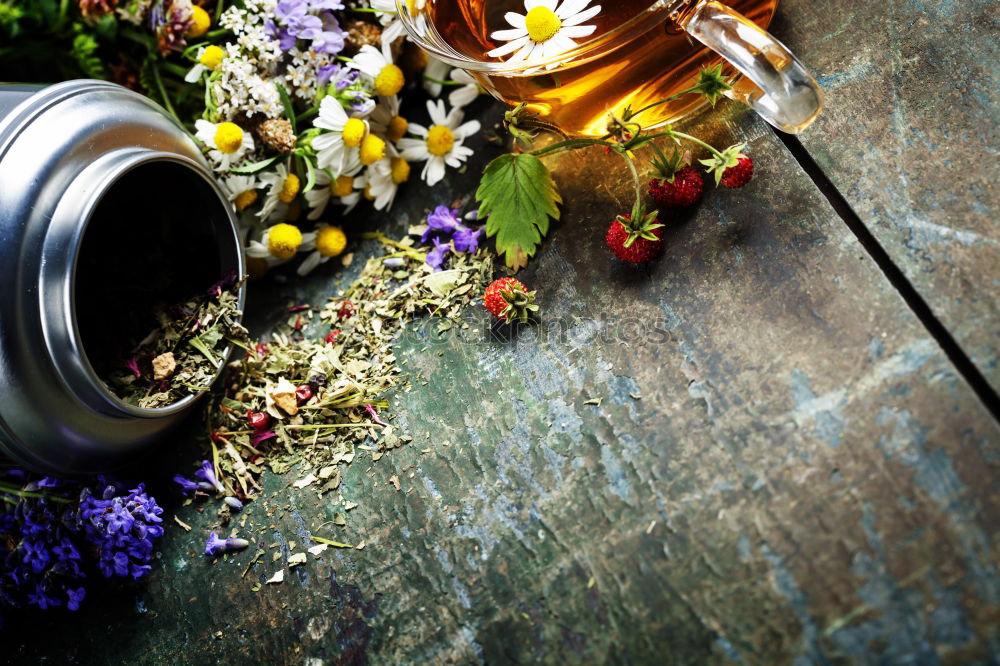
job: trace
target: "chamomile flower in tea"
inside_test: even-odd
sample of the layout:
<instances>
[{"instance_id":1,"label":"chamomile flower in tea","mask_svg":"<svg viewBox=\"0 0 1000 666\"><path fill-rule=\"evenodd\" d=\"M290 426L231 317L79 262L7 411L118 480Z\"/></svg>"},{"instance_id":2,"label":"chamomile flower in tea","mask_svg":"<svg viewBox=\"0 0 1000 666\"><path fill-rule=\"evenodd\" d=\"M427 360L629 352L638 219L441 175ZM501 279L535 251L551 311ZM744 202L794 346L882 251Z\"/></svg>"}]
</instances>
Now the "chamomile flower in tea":
<instances>
[{"instance_id":1,"label":"chamomile flower in tea","mask_svg":"<svg viewBox=\"0 0 1000 666\"><path fill-rule=\"evenodd\" d=\"M432 124L428 128L415 124L409 125L409 132L420 138L404 138L399 143L402 157L409 161L426 161L421 176L429 185L434 185L445 177L446 165L458 169L473 153L472 149L462 145L464 140L479 131L481 125L476 119L463 123L464 114L460 108L455 108L446 113L444 101L439 100L426 102Z\"/></svg>"},{"instance_id":2,"label":"chamomile flower in tea","mask_svg":"<svg viewBox=\"0 0 1000 666\"><path fill-rule=\"evenodd\" d=\"M600 4L589 8L590 0L564 0L560 3L556 0L525 0L525 15L507 11L505 18L512 28L493 32L490 37L495 41L507 43L488 52L489 57L499 58L510 55L506 63L529 62L549 59L571 50L578 44L573 40L589 36L596 30L596 25L580 25L600 13ZM549 64L547 68L555 68L557 64Z\"/></svg>"}]
</instances>

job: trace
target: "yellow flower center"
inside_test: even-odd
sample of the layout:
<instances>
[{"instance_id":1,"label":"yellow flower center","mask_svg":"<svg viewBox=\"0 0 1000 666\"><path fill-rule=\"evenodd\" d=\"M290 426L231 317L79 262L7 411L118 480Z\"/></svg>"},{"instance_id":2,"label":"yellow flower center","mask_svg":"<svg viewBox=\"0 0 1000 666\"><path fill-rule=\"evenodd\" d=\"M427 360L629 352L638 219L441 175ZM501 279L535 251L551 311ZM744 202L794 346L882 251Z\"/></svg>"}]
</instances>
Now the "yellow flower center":
<instances>
[{"instance_id":1,"label":"yellow flower center","mask_svg":"<svg viewBox=\"0 0 1000 666\"><path fill-rule=\"evenodd\" d=\"M316 241L316 249L323 257L332 257L337 256L342 253L346 246L347 239L344 233L339 227L328 226L322 228L317 232Z\"/></svg>"},{"instance_id":2,"label":"yellow flower center","mask_svg":"<svg viewBox=\"0 0 1000 666\"><path fill-rule=\"evenodd\" d=\"M397 94L402 88L405 82L404 76L402 70L396 65L392 63L387 63L381 70L374 80L374 89L377 94L383 96L391 96Z\"/></svg>"},{"instance_id":3,"label":"yellow flower center","mask_svg":"<svg viewBox=\"0 0 1000 666\"><path fill-rule=\"evenodd\" d=\"M434 125L429 129L426 141L428 150L432 155L441 156L445 155L451 151L453 147L455 138L453 133L450 128L442 125Z\"/></svg>"},{"instance_id":4,"label":"yellow flower center","mask_svg":"<svg viewBox=\"0 0 1000 666\"><path fill-rule=\"evenodd\" d=\"M342 132L344 144L349 147L356 147L360 145L367 133L367 127L363 121L357 118L350 118L346 123Z\"/></svg>"},{"instance_id":5,"label":"yellow flower center","mask_svg":"<svg viewBox=\"0 0 1000 666\"><path fill-rule=\"evenodd\" d=\"M331 182L329 187L331 195L337 197L344 197L349 195L353 192L354 180L353 176L341 175L335 180Z\"/></svg>"},{"instance_id":6,"label":"yellow flower center","mask_svg":"<svg viewBox=\"0 0 1000 666\"><path fill-rule=\"evenodd\" d=\"M364 139L361 145L360 152L360 159L362 164L366 166L372 165L385 157L385 141L376 136L369 134Z\"/></svg>"},{"instance_id":7,"label":"yellow flower center","mask_svg":"<svg viewBox=\"0 0 1000 666\"><path fill-rule=\"evenodd\" d=\"M533 41L538 43L547 41L555 35L562 28L562 23L558 16L549 8L542 6L536 6L528 12L525 18L525 23L529 38Z\"/></svg>"},{"instance_id":8,"label":"yellow flower center","mask_svg":"<svg viewBox=\"0 0 1000 666\"><path fill-rule=\"evenodd\" d=\"M231 122L222 122L217 126L214 138L215 147L221 152L227 154L235 153L242 145L244 133L242 129L237 125Z\"/></svg>"},{"instance_id":9,"label":"yellow flower center","mask_svg":"<svg viewBox=\"0 0 1000 666\"><path fill-rule=\"evenodd\" d=\"M235 197L234 202L236 209L241 212L254 203L258 197L256 190L251 189L242 192Z\"/></svg>"},{"instance_id":10,"label":"yellow flower center","mask_svg":"<svg viewBox=\"0 0 1000 666\"><path fill-rule=\"evenodd\" d=\"M419 10L419 5L418 0L407 0L407 7L408 11L411 16L416 16Z\"/></svg>"},{"instance_id":11,"label":"yellow flower center","mask_svg":"<svg viewBox=\"0 0 1000 666\"><path fill-rule=\"evenodd\" d=\"M367 200L374 201L376 196L372 193L370 185L367 185L364 190L364 196Z\"/></svg>"},{"instance_id":12,"label":"yellow flower center","mask_svg":"<svg viewBox=\"0 0 1000 666\"><path fill-rule=\"evenodd\" d=\"M203 51L199 59L199 63L208 68L213 70L218 67L225 56L225 51L217 45L208 45Z\"/></svg>"},{"instance_id":13,"label":"yellow flower center","mask_svg":"<svg viewBox=\"0 0 1000 666\"><path fill-rule=\"evenodd\" d=\"M279 259L283 260L292 258L296 253L301 245L303 240L300 230L295 226L285 223L281 223L272 227L268 233L268 250L271 255Z\"/></svg>"},{"instance_id":14,"label":"yellow flower center","mask_svg":"<svg viewBox=\"0 0 1000 666\"><path fill-rule=\"evenodd\" d=\"M185 37L194 38L200 37L207 32L211 24L211 19L208 13L201 7L193 5L191 17L192 23L185 33Z\"/></svg>"},{"instance_id":15,"label":"yellow flower center","mask_svg":"<svg viewBox=\"0 0 1000 666\"><path fill-rule=\"evenodd\" d=\"M288 174L283 183L277 198L284 203L290 203L298 193L300 188L300 179L294 174Z\"/></svg>"},{"instance_id":16,"label":"yellow flower center","mask_svg":"<svg viewBox=\"0 0 1000 666\"><path fill-rule=\"evenodd\" d=\"M394 184L400 184L408 180L410 173L410 166L402 157L396 157L391 159L391 177Z\"/></svg>"},{"instance_id":17,"label":"yellow flower center","mask_svg":"<svg viewBox=\"0 0 1000 666\"><path fill-rule=\"evenodd\" d=\"M389 140L394 143L399 141L405 135L408 128L408 122L403 116L394 116L390 121L387 128L386 135Z\"/></svg>"}]
</instances>

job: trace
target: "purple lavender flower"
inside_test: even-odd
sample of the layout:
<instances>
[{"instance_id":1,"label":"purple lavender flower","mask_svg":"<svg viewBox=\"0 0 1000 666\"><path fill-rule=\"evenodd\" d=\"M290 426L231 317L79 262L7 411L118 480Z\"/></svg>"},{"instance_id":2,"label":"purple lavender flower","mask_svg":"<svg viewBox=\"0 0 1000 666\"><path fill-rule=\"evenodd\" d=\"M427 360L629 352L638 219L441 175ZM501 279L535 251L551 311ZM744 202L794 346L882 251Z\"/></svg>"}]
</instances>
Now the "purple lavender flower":
<instances>
[{"instance_id":1,"label":"purple lavender flower","mask_svg":"<svg viewBox=\"0 0 1000 666\"><path fill-rule=\"evenodd\" d=\"M86 595L86 591L84 587L80 587L74 590L67 588L67 608L70 610L75 611L79 609L79 605Z\"/></svg>"},{"instance_id":2,"label":"purple lavender flower","mask_svg":"<svg viewBox=\"0 0 1000 666\"><path fill-rule=\"evenodd\" d=\"M173 477L173 481L181 486L182 492L186 495L192 494L199 489L199 484L188 479L178 474Z\"/></svg>"},{"instance_id":3,"label":"purple lavender flower","mask_svg":"<svg viewBox=\"0 0 1000 666\"><path fill-rule=\"evenodd\" d=\"M336 54L343 50L345 43L345 33L340 27L339 23L334 15L328 11L324 11L319 16L321 23L321 29L318 34L312 37L312 49L318 53L326 53L332 55Z\"/></svg>"},{"instance_id":4,"label":"purple lavender flower","mask_svg":"<svg viewBox=\"0 0 1000 666\"><path fill-rule=\"evenodd\" d=\"M195 476L202 479L204 483L198 485L208 490L214 489L218 492L223 492L224 488L215 475L213 463L206 460L202 462L202 467L195 472Z\"/></svg>"},{"instance_id":5,"label":"purple lavender flower","mask_svg":"<svg viewBox=\"0 0 1000 666\"><path fill-rule=\"evenodd\" d=\"M437 231L441 231L446 232L451 235L462 226L459 220L457 209L450 209L446 206L441 205L436 207L434 211L428 214L426 220L427 224L427 228L421 237L421 243L426 243L429 238Z\"/></svg>"},{"instance_id":6,"label":"purple lavender flower","mask_svg":"<svg viewBox=\"0 0 1000 666\"><path fill-rule=\"evenodd\" d=\"M206 542L205 555L214 556L223 553L245 548L250 544L247 540L239 538L232 538L220 539L213 530Z\"/></svg>"},{"instance_id":7,"label":"purple lavender flower","mask_svg":"<svg viewBox=\"0 0 1000 666\"><path fill-rule=\"evenodd\" d=\"M223 499L224 503L232 509L237 511L241 511L244 507L243 503L235 497L228 496Z\"/></svg>"},{"instance_id":8,"label":"purple lavender flower","mask_svg":"<svg viewBox=\"0 0 1000 666\"><path fill-rule=\"evenodd\" d=\"M459 229L454 233L453 240L454 247L457 252L475 252L478 248L478 243L484 229L473 229L460 225Z\"/></svg>"},{"instance_id":9,"label":"purple lavender flower","mask_svg":"<svg viewBox=\"0 0 1000 666\"><path fill-rule=\"evenodd\" d=\"M436 238L432 238L435 248L426 254L426 263L434 269L435 271L440 270L445 258L451 247L449 243L443 243Z\"/></svg>"},{"instance_id":10,"label":"purple lavender flower","mask_svg":"<svg viewBox=\"0 0 1000 666\"><path fill-rule=\"evenodd\" d=\"M320 67L317 72L317 80L319 85L323 86L327 84L335 74L339 73L341 68L339 64L333 63L328 64Z\"/></svg>"}]
</instances>

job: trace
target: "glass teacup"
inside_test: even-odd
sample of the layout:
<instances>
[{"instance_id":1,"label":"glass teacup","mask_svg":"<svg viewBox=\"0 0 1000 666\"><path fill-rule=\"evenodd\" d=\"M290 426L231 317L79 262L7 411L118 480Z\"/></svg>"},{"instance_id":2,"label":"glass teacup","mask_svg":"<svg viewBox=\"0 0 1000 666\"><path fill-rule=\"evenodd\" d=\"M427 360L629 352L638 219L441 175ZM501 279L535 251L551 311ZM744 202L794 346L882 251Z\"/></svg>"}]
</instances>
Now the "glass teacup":
<instances>
[{"instance_id":1,"label":"glass teacup","mask_svg":"<svg viewBox=\"0 0 1000 666\"><path fill-rule=\"evenodd\" d=\"M490 94L511 105L525 102L530 110L571 136L600 136L606 133L609 113L620 114L628 107L634 112L691 87L701 69L726 60L732 66L722 70L733 80L738 72L746 77L726 94L746 102L770 124L791 134L805 129L820 112L823 95L813 76L784 46L765 31L778 0L729 0L733 8L714 0L487 0L395 0L403 25L418 45L434 57L471 73ZM674 101L655 105L634 118L646 128L678 120L705 103L698 95L685 95Z\"/></svg>"}]
</instances>

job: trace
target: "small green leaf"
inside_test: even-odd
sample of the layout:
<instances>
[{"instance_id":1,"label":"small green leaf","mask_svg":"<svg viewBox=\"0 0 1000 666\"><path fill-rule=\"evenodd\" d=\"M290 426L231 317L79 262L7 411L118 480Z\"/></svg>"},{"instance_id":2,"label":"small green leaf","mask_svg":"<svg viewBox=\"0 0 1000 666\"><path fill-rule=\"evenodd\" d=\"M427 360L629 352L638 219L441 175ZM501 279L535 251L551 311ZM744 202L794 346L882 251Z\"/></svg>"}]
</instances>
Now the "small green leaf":
<instances>
[{"instance_id":1,"label":"small green leaf","mask_svg":"<svg viewBox=\"0 0 1000 666\"><path fill-rule=\"evenodd\" d=\"M498 252L505 255L507 266L517 269L526 265L528 257L533 256L542 238L548 232L549 218L559 219L560 213L558 206L562 201L556 185L547 169L538 157L530 154L505 154L491 161L485 169L475 197L480 204L479 212L480 218L486 217L486 231L488 236L495 237Z\"/></svg>"},{"instance_id":2,"label":"small green leaf","mask_svg":"<svg viewBox=\"0 0 1000 666\"><path fill-rule=\"evenodd\" d=\"M284 108L286 117L291 125L292 133L296 133L296 116L292 102L285 88L279 83L275 81L275 86L278 92Z\"/></svg>"},{"instance_id":3,"label":"small green leaf","mask_svg":"<svg viewBox=\"0 0 1000 666\"><path fill-rule=\"evenodd\" d=\"M269 158L257 162L229 169L231 173L242 174L246 175L255 173L264 169L269 166L280 157L283 157L280 155L276 155Z\"/></svg>"}]
</instances>

